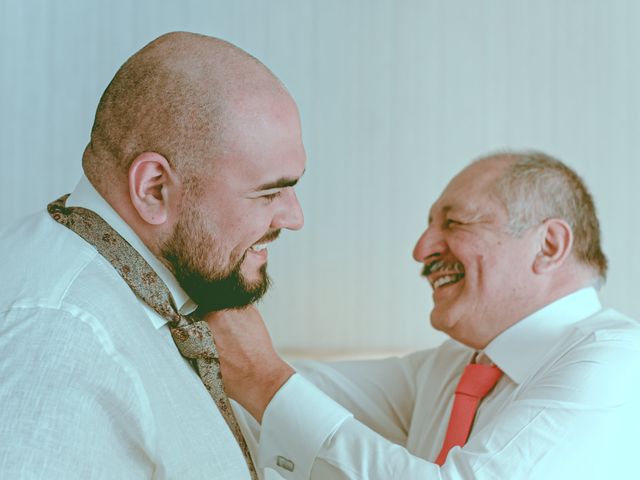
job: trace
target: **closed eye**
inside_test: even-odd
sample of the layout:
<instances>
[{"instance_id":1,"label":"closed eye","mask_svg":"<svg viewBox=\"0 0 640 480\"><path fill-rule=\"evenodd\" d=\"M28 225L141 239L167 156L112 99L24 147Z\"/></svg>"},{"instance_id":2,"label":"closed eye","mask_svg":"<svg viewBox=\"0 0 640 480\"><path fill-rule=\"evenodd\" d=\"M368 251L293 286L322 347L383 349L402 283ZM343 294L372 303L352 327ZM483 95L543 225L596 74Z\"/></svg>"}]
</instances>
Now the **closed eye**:
<instances>
[{"instance_id":1,"label":"closed eye","mask_svg":"<svg viewBox=\"0 0 640 480\"><path fill-rule=\"evenodd\" d=\"M260 197L264 199L269 203L273 201L281 195L282 191L283 190L278 190L277 192L265 194Z\"/></svg>"},{"instance_id":2,"label":"closed eye","mask_svg":"<svg viewBox=\"0 0 640 480\"><path fill-rule=\"evenodd\" d=\"M456 220L449 218L448 217L445 221L445 227L449 228L450 227L458 225L461 225L462 223Z\"/></svg>"}]
</instances>

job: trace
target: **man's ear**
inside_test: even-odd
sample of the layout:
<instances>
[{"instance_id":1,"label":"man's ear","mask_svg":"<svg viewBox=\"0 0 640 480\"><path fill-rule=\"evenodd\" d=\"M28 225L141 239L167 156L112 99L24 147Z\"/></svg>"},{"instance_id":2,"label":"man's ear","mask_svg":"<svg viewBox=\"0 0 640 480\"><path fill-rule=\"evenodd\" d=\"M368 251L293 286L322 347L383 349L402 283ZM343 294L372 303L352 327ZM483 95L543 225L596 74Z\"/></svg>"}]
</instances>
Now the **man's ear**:
<instances>
[{"instance_id":1,"label":"man's ear","mask_svg":"<svg viewBox=\"0 0 640 480\"><path fill-rule=\"evenodd\" d=\"M166 158L156 152L146 152L137 156L132 163L128 173L129 191L131 202L142 220L151 225L160 225L166 222L172 209L171 203L177 199L178 186L178 180Z\"/></svg>"},{"instance_id":2,"label":"man's ear","mask_svg":"<svg viewBox=\"0 0 640 480\"><path fill-rule=\"evenodd\" d=\"M571 228L566 221L559 219L553 218L544 221L541 225L541 231L539 251L534 261L533 268L535 273L542 274L552 271L560 267L571 253L573 242L573 234Z\"/></svg>"}]
</instances>

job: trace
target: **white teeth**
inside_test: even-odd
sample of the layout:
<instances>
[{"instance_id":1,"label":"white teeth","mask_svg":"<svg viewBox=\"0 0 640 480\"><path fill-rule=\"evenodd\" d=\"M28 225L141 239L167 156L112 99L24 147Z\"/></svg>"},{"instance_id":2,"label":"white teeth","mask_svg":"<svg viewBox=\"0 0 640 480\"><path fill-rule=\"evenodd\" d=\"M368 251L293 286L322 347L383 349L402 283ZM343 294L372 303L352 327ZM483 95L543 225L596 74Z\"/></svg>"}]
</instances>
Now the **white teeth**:
<instances>
[{"instance_id":1,"label":"white teeth","mask_svg":"<svg viewBox=\"0 0 640 480\"><path fill-rule=\"evenodd\" d=\"M445 284L449 283L454 282L459 279L459 275L446 275L441 277L440 277L436 280L433 283L433 288L435 289Z\"/></svg>"}]
</instances>

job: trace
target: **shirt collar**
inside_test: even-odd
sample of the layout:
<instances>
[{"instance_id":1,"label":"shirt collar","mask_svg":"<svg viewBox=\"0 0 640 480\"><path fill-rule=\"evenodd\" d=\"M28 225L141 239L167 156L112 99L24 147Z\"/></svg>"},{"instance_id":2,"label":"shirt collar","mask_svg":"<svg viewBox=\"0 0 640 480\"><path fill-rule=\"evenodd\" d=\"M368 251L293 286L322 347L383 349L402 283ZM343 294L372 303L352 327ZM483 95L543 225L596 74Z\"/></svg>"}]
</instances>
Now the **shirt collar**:
<instances>
[{"instance_id":1,"label":"shirt collar","mask_svg":"<svg viewBox=\"0 0 640 480\"><path fill-rule=\"evenodd\" d=\"M518 384L527 379L534 369L538 367L543 358L549 351L551 346L555 344L564 336L571 326L601 310L601 306L595 288L588 287L570 294L546 306L516 323L500 334L484 349L484 353L509 377Z\"/></svg>"},{"instance_id":2,"label":"shirt collar","mask_svg":"<svg viewBox=\"0 0 640 480\"><path fill-rule=\"evenodd\" d=\"M186 315L193 312L197 306L181 287L174 276L146 246L134 231L117 213L110 205L95 189L88 179L83 175L76 187L67 200L66 206L74 206L86 208L96 213L101 217L133 247L145 260L158 275L167 286L180 314ZM153 321L155 327L159 328L165 325L168 321L159 317Z\"/></svg>"}]
</instances>

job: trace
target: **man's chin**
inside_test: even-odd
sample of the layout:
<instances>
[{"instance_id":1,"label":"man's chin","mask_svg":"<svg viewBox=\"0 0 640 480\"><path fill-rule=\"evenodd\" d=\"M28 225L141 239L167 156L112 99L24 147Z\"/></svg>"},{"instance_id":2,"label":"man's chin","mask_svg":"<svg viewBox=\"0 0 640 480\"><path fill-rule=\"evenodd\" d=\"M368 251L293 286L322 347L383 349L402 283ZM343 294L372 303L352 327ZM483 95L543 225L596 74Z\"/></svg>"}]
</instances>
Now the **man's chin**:
<instances>
[{"instance_id":1,"label":"man's chin","mask_svg":"<svg viewBox=\"0 0 640 480\"><path fill-rule=\"evenodd\" d=\"M444 306L436 304L431 312L430 317L430 322L433 328L439 331L446 332L450 330L455 322L452 317L452 313L449 308L444 308Z\"/></svg>"},{"instance_id":2,"label":"man's chin","mask_svg":"<svg viewBox=\"0 0 640 480\"><path fill-rule=\"evenodd\" d=\"M254 278L243 278L243 282L242 286L243 290L249 293L262 292L262 296L266 293L266 289L270 286L270 278L266 277Z\"/></svg>"},{"instance_id":3,"label":"man's chin","mask_svg":"<svg viewBox=\"0 0 640 480\"><path fill-rule=\"evenodd\" d=\"M255 279L246 279L241 273L240 269L236 269L224 278L211 281L207 281L201 278L187 278L179 279L182 287L192 300L198 304L198 310L201 315L211 311L243 308L260 300L266 293L271 283L270 279L266 272L266 265L263 265Z\"/></svg>"}]
</instances>

